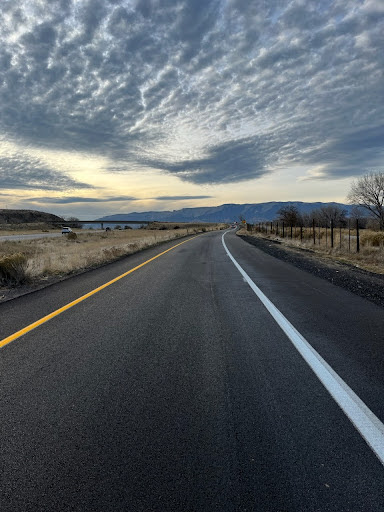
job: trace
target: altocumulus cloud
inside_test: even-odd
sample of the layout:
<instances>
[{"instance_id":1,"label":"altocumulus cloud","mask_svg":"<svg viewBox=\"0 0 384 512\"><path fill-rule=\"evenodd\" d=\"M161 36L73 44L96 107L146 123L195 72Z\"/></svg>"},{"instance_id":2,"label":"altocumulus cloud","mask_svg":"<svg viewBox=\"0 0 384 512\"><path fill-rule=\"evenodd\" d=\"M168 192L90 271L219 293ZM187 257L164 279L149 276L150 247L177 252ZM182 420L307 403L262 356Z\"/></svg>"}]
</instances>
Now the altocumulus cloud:
<instances>
[{"instance_id":1,"label":"altocumulus cloud","mask_svg":"<svg viewBox=\"0 0 384 512\"><path fill-rule=\"evenodd\" d=\"M19 1L3 0L0 17L0 128L2 136L26 146L82 151L106 156L112 160L111 172L124 172L128 169L156 169L195 183L229 183L258 177L283 166L300 165L308 169L312 178L339 178L358 174L364 168L382 165L384 158L384 104L383 100L384 56L384 10L382 0L275 0L250 2L242 0L85 0ZM1 186L18 187L23 182L27 188L56 188L43 184L52 181L52 171L36 164L28 166L9 161L13 174L1 169ZM57 190L69 185L84 186L63 175L56 175Z\"/></svg>"},{"instance_id":2,"label":"altocumulus cloud","mask_svg":"<svg viewBox=\"0 0 384 512\"><path fill-rule=\"evenodd\" d=\"M94 188L89 185L72 179L65 174L46 168L38 159L29 157L25 155L20 156L4 157L0 157L0 187L4 189L29 189L52 190L63 190L79 188Z\"/></svg>"},{"instance_id":3,"label":"altocumulus cloud","mask_svg":"<svg viewBox=\"0 0 384 512\"><path fill-rule=\"evenodd\" d=\"M210 198L212 196L202 195L200 196L160 196L149 198L139 198L131 196L119 196L98 198L98 197L65 196L61 197L51 197L49 196L26 199L31 202L36 202L44 204L48 203L51 204L63 204L86 203L95 203L118 202L128 202L152 199L152 200L165 201L192 200Z\"/></svg>"},{"instance_id":4,"label":"altocumulus cloud","mask_svg":"<svg viewBox=\"0 0 384 512\"><path fill-rule=\"evenodd\" d=\"M202 199L210 198L213 196L205 195L201 195L197 196L158 196L150 199L152 199L160 201L176 201L181 200L179 201Z\"/></svg>"},{"instance_id":5,"label":"altocumulus cloud","mask_svg":"<svg viewBox=\"0 0 384 512\"><path fill-rule=\"evenodd\" d=\"M72 196L65 196L63 197L47 197L29 198L29 201L42 203L45 204L47 203L52 204L64 204L87 203L94 203L117 202L127 202L139 200L137 198L130 196L107 197L103 198L90 197Z\"/></svg>"}]
</instances>

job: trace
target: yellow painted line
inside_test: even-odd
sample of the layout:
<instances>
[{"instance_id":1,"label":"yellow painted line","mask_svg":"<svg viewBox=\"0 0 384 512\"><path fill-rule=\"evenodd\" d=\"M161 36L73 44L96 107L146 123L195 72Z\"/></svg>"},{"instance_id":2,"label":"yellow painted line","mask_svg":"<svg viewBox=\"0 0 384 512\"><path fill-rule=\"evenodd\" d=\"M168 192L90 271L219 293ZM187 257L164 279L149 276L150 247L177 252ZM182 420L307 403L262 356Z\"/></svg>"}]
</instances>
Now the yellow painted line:
<instances>
[{"instance_id":1,"label":"yellow painted line","mask_svg":"<svg viewBox=\"0 0 384 512\"><path fill-rule=\"evenodd\" d=\"M170 251L189 241L194 239L196 236L177 244L153 257L149 259L137 266L93 290L73 301L58 309L20 330L0 341L0 348L1 348L27 333L62 313L83 301L102 290L137 270Z\"/></svg>"}]
</instances>

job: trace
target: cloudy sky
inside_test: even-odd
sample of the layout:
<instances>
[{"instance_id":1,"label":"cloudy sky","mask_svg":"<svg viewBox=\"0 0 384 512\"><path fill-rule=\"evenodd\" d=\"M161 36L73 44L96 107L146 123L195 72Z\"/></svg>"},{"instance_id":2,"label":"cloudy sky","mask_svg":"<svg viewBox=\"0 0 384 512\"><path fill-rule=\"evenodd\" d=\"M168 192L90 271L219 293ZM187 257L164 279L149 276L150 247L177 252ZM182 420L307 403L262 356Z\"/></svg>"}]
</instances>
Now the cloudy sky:
<instances>
[{"instance_id":1,"label":"cloudy sky","mask_svg":"<svg viewBox=\"0 0 384 512\"><path fill-rule=\"evenodd\" d=\"M306 201L344 201L352 180L366 171L384 169L384 0L0 0L0 208L28 208L89 218L106 214L234 203L299 200Z\"/></svg>"}]
</instances>

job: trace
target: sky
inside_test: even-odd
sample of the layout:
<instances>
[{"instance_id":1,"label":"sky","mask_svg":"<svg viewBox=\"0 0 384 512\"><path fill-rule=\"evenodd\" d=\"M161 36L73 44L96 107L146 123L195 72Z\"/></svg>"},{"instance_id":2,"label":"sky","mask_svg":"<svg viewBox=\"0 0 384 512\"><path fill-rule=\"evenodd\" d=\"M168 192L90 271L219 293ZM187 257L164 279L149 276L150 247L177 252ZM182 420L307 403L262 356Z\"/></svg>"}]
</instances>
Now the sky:
<instances>
[{"instance_id":1,"label":"sky","mask_svg":"<svg viewBox=\"0 0 384 512\"><path fill-rule=\"evenodd\" d=\"M0 13L0 208L24 208L89 219L110 214L152 210L173 210L185 207L273 201L345 201L352 181L366 172L384 170L384 0L1 0Z\"/></svg>"}]
</instances>

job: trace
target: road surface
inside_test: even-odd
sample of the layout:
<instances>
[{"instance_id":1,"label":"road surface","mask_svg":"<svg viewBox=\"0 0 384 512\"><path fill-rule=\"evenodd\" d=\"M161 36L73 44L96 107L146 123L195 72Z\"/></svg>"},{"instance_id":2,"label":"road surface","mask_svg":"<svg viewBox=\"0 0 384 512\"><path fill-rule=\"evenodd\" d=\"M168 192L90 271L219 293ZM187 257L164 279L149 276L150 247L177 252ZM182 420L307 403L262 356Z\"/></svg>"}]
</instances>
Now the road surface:
<instances>
[{"instance_id":1,"label":"road surface","mask_svg":"<svg viewBox=\"0 0 384 512\"><path fill-rule=\"evenodd\" d=\"M4 235L0 236L0 241L16 241L29 240L43 238L60 237L62 236L61 232L59 233L40 233L30 234L16 235L18 234L12 235Z\"/></svg>"},{"instance_id":2,"label":"road surface","mask_svg":"<svg viewBox=\"0 0 384 512\"><path fill-rule=\"evenodd\" d=\"M291 511L384 511L384 470L382 460L384 432L384 316L381 308L340 288L267 255L238 238L232 231L204 233L164 253L181 242L176 240L26 296L0 304L1 376L1 432L0 511L180 511L184 512ZM122 278L66 308L69 304L124 273ZM21 336L12 334L33 324ZM52 311L52 319L41 320ZM303 348L306 340L313 349Z\"/></svg>"}]
</instances>

